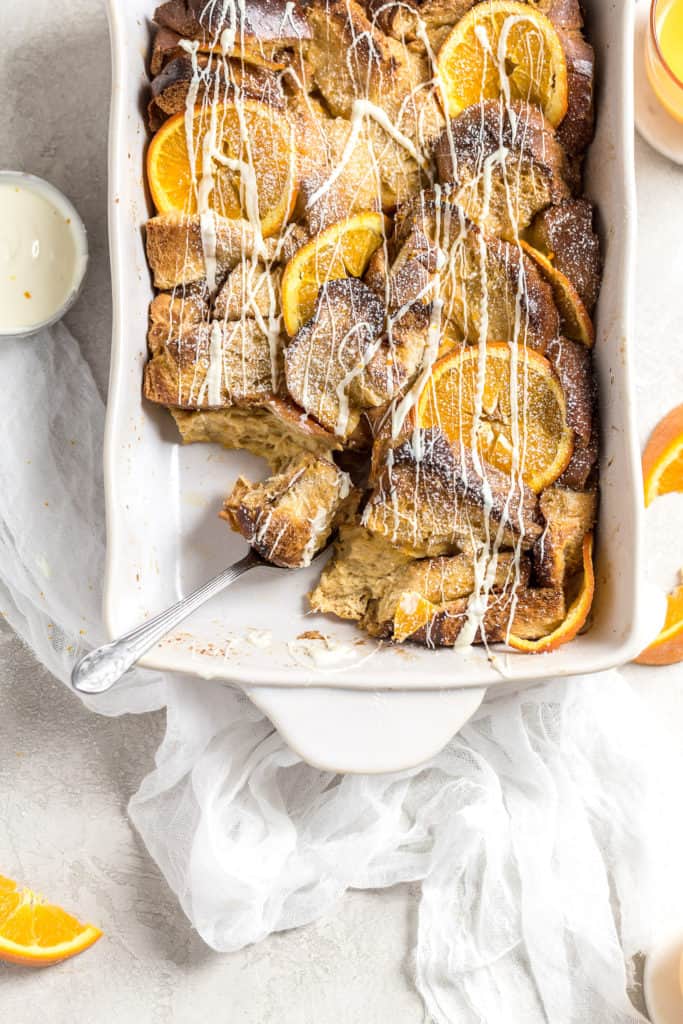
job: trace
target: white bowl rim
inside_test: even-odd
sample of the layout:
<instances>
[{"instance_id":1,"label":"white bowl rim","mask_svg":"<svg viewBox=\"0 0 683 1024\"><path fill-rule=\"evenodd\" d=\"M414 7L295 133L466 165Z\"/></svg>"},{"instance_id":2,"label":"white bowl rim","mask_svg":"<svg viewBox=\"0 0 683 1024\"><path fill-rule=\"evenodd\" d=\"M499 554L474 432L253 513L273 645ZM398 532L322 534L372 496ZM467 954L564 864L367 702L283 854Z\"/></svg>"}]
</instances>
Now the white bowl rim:
<instances>
[{"instance_id":1,"label":"white bowl rim","mask_svg":"<svg viewBox=\"0 0 683 1024\"><path fill-rule=\"evenodd\" d=\"M78 243L80 262L80 269L76 283L58 310L51 316L39 322L20 329L4 330L0 327L0 338L17 337L29 337L54 324L61 320L77 300L81 292L89 262L89 251L87 230L81 216L71 200L56 186L48 180L30 172L0 168L0 184L13 180L31 183L39 190L56 199L59 204L68 214L71 219L71 226Z\"/></svg>"}]
</instances>

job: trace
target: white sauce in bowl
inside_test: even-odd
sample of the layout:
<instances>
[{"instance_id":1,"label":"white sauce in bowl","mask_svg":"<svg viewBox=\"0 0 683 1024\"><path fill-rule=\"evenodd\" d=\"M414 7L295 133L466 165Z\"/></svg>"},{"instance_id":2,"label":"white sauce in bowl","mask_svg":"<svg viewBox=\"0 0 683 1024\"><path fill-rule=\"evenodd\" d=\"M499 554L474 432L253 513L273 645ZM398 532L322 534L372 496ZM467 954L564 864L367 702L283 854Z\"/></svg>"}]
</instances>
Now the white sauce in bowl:
<instances>
[{"instance_id":1,"label":"white sauce in bowl","mask_svg":"<svg viewBox=\"0 0 683 1024\"><path fill-rule=\"evenodd\" d=\"M0 334L9 335L26 334L54 321L64 314L78 292L84 276L87 262L87 243L85 229L80 218L70 202L54 187L34 176L2 171L0 175Z\"/></svg>"}]
</instances>

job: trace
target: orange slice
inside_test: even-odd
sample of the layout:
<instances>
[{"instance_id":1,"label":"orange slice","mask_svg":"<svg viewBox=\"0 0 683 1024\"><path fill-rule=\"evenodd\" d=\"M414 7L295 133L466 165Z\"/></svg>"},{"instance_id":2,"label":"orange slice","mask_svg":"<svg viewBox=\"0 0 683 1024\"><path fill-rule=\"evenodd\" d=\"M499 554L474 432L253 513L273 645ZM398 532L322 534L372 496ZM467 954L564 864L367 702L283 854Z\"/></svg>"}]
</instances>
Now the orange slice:
<instances>
[{"instance_id":1,"label":"orange slice","mask_svg":"<svg viewBox=\"0 0 683 1024\"><path fill-rule=\"evenodd\" d=\"M592 348L594 343L594 328L587 310L580 296L571 281L542 253L523 240L520 245L526 253L539 267L553 291L554 300L562 320L563 331L570 339L582 342L587 348Z\"/></svg>"},{"instance_id":2,"label":"orange slice","mask_svg":"<svg viewBox=\"0 0 683 1024\"><path fill-rule=\"evenodd\" d=\"M512 635L508 637L508 645L516 650L526 653L547 653L555 650L574 639L586 623L593 601L595 586L593 559L593 536L590 532L583 540L583 576L580 588L570 606L564 622L548 636L535 641L526 640Z\"/></svg>"},{"instance_id":3,"label":"orange slice","mask_svg":"<svg viewBox=\"0 0 683 1024\"><path fill-rule=\"evenodd\" d=\"M298 188L293 130L284 114L264 103L245 98L239 101L196 107L192 123L192 162L188 153L185 113L178 113L164 123L152 140L147 154L147 175L152 198L159 213L178 211L193 214L198 211L198 191L203 175L203 154L206 147L213 153L210 164L211 174L206 180L213 185L208 200L210 207L221 216L232 219L258 216L264 238L276 234L293 211Z\"/></svg>"},{"instance_id":4,"label":"orange slice","mask_svg":"<svg viewBox=\"0 0 683 1024\"><path fill-rule=\"evenodd\" d=\"M413 591L407 591L402 594L393 618L393 640L400 644L413 635L420 629L427 625L438 611L438 607L422 595Z\"/></svg>"},{"instance_id":5,"label":"orange slice","mask_svg":"<svg viewBox=\"0 0 683 1024\"><path fill-rule=\"evenodd\" d=\"M650 505L657 496L674 492L683 492L683 404L671 411L658 425L653 432L647 444L643 457L643 471L646 506Z\"/></svg>"},{"instance_id":6,"label":"orange slice","mask_svg":"<svg viewBox=\"0 0 683 1024\"><path fill-rule=\"evenodd\" d=\"M346 277L361 277L365 271L372 255L383 242L385 229L384 217L381 213L366 211L351 216L329 227L297 251L285 268L282 283L282 303L285 328L291 337L312 317L319 289L325 282Z\"/></svg>"},{"instance_id":7,"label":"orange slice","mask_svg":"<svg viewBox=\"0 0 683 1024\"><path fill-rule=\"evenodd\" d=\"M58 906L47 903L42 896L26 888L18 889L15 882L0 875L0 959L26 965L41 966L56 963L82 952L101 938L102 932L92 925L83 924Z\"/></svg>"},{"instance_id":8,"label":"orange slice","mask_svg":"<svg viewBox=\"0 0 683 1024\"><path fill-rule=\"evenodd\" d=\"M476 444L481 458L509 475L517 465L525 484L539 492L554 482L566 468L573 451L573 433L567 422L565 398L561 386L548 361L536 351L515 346L516 365L513 371L513 348L505 342L487 343L482 361L479 346L466 346L437 362L418 402L417 415L418 424L423 427L439 427L453 443L461 444L473 450ZM481 407L477 416L478 397Z\"/></svg>"},{"instance_id":9,"label":"orange slice","mask_svg":"<svg viewBox=\"0 0 683 1024\"><path fill-rule=\"evenodd\" d=\"M483 100L503 96L510 100L525 100L540 107L553 127L561 122L567 112L568 86L566 59L558 34L548 18L530 5L512 0L491 0L476 5L457 23L441 47L437 60L437 69L450 117L456 117L466 108Z\"/></svg>"},{"instance_id":10,"label":"orange slice","mask_svg":"<svg viewBox=\"0 0 683 1024\"><path fill-rule=\"evenodd\" d=\"M657 666L670 665L683 661L683 585L680 585L668 596L667 613L664 626L655 641L635 659L637 663L650 666Z\"/></svg>"}]
</instances>

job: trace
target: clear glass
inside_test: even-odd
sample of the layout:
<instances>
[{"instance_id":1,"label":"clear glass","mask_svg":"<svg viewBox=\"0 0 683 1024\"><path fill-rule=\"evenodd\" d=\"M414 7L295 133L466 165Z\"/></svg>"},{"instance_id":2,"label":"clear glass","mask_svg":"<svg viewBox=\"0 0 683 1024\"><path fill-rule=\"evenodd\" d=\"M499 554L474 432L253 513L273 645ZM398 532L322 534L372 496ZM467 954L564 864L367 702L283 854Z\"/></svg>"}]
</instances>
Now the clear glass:
<instances>
[{"instance_id":1,"label":"clear glass","mask_svg":"<svg viewBox=\"0 0 683 1024\"><path fill-rule=\"evenodd\" d=\"M683 81L671 65L672 53L683 53L683 0L652 0L649 29L646 39L646 65L649 79L662 106L675 118L683 124ZM662 32L666 21L668 31L673 25L680 26L682 34L678 38L674 35L668 37Z\"/></svg>"}]
</instances>

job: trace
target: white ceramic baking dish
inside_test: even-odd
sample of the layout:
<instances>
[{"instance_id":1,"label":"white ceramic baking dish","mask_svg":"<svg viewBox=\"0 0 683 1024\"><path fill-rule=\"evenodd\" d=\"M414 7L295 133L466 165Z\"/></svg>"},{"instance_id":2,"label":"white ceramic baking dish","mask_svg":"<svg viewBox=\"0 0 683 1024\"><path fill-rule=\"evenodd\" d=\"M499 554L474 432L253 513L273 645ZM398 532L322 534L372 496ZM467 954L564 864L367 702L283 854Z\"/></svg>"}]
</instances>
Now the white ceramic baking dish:
<instances>
[{"instance_id":1,"label":"white ceramic baking dish","mask_svg":"<svg viewBox=\"0 0 683 1024\"><path fill-rule=\"evenodd\" d=\"M633 4L627 0L586 0L588 33L598 56L598 127L586 170L587 193L597 204L605 258L604 282L597 317L596 361L600 384L602 427L602 495L597 551L597 589L592 629L570 645L544 657L501 653L489 661L481 649L459 652L381 645L362 637L354 626L307 613L305 595L321 566L290 574L265 569L256 571L190 619L182 631L158 645L144 662L150 667L187 673L241 686L309 761L335 770L392 770L420 762L439 749L476 709L487 691L494 694L550 677L594 673L631 660L653 633L640 584L642 488L629 355L634 291L633 263L636 225L633 149L632 55ZM216 518L222 500L239 472L259 475L264 469L256 458L206 445L180 446L168 412L143 401L140 384L146 356L147 309L152 292L143 245L143 225L150 211L143 172L147 136L143 115L152 0L108 0L114 65L110 142L110 236L114 308L112 358L105 452L108 542L104 613L109 633L116 635L164 607L244 553L244 542ZM328 642L296 640L303 631L320 630Z\"/></svg>"}]
</instances>

